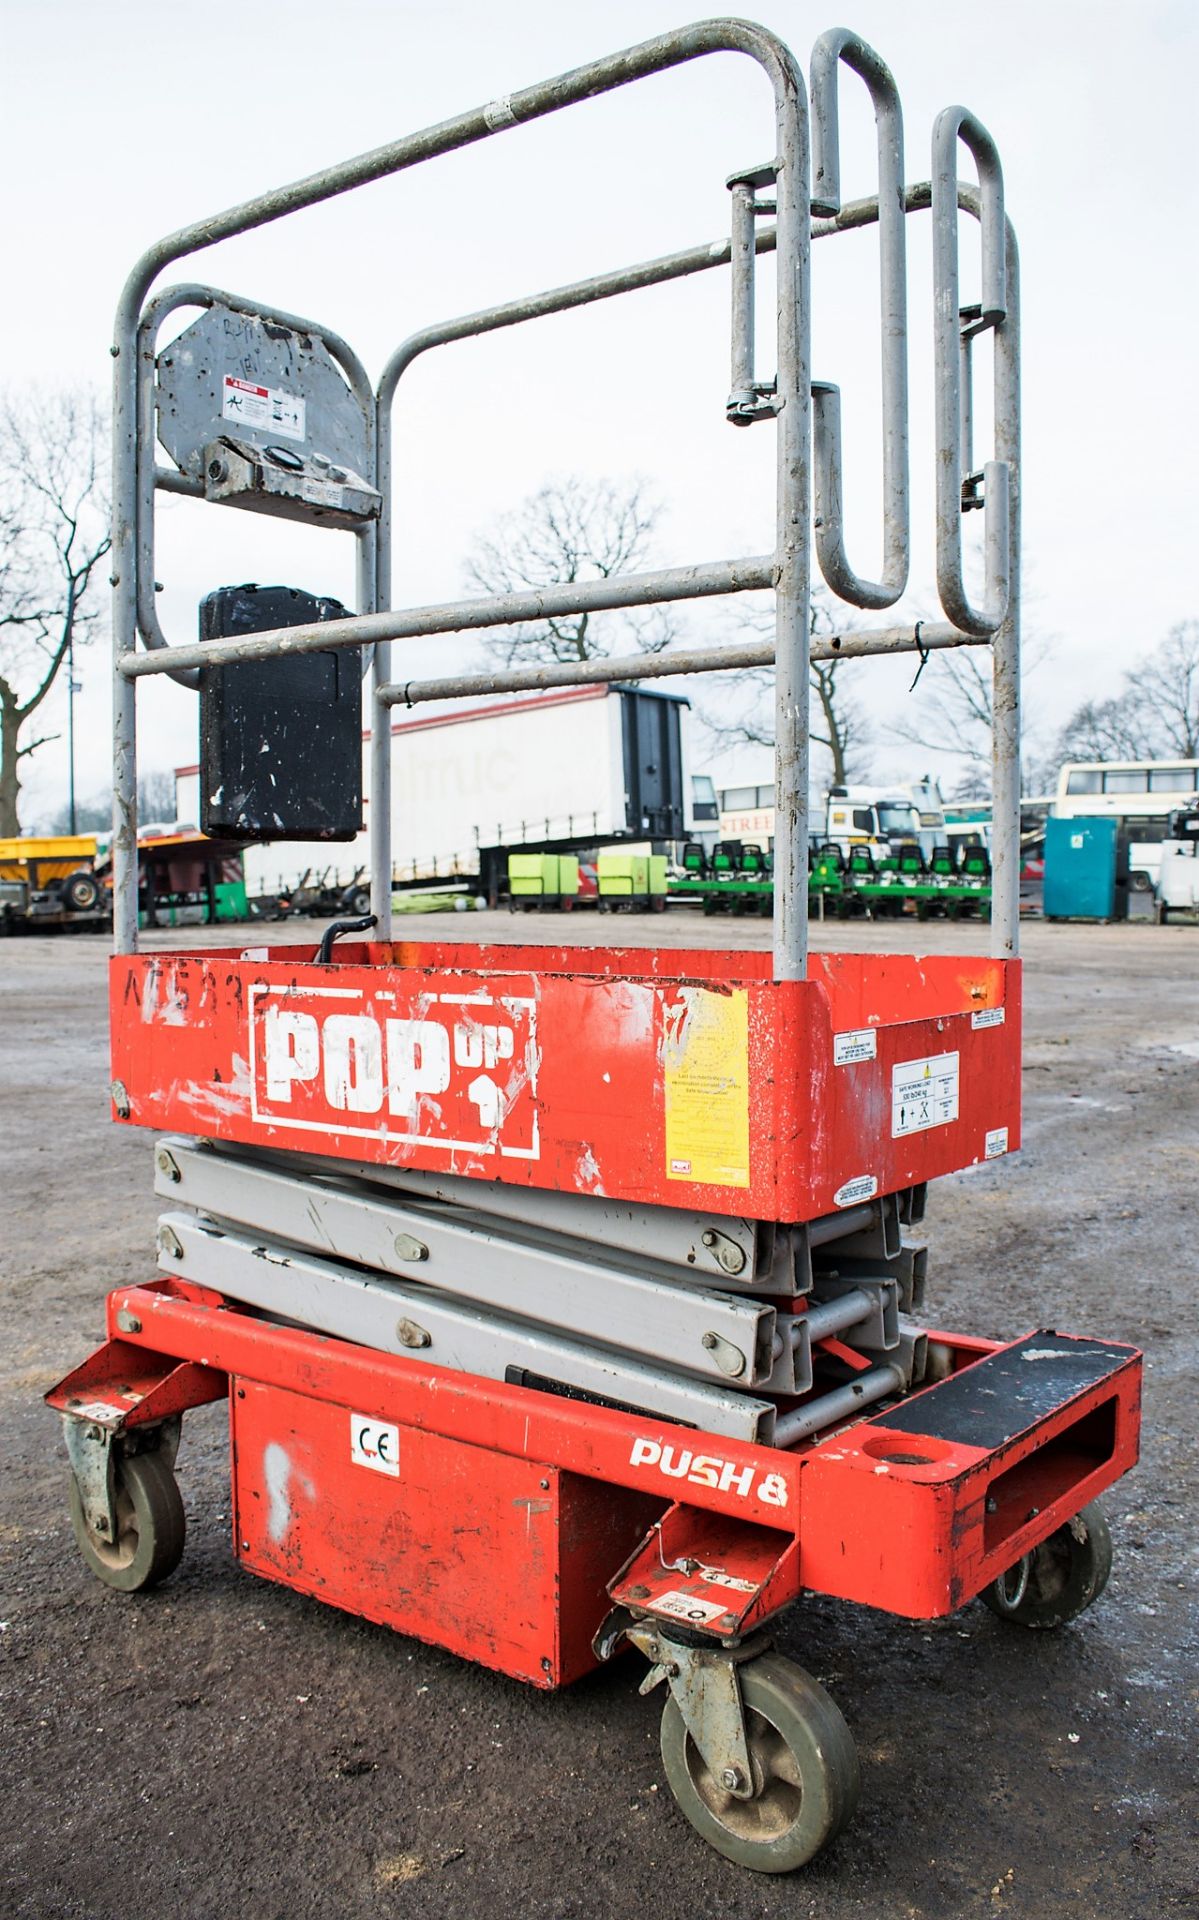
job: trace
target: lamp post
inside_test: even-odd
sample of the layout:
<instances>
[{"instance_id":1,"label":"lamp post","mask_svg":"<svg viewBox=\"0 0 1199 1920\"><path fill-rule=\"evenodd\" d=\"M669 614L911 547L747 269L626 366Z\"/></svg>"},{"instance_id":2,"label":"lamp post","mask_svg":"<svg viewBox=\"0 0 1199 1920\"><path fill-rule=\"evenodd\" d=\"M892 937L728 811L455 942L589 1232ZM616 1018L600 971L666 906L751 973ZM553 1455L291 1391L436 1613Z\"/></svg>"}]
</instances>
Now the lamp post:
<instances>
[{"instance_id":1,"label":"lamp post","mask_svg":"<svg viewBox=\"0 0 1199 1920\"><path fill-rule=\"evenodd\" d=\"M75 696L81 689L81 684L74 677L73 636L68 642L67 666L68 682L68 743L69 765L69 832L73 837L77 832L75 775L74 730L74 708Z\"/></svg>"}]
</instances>

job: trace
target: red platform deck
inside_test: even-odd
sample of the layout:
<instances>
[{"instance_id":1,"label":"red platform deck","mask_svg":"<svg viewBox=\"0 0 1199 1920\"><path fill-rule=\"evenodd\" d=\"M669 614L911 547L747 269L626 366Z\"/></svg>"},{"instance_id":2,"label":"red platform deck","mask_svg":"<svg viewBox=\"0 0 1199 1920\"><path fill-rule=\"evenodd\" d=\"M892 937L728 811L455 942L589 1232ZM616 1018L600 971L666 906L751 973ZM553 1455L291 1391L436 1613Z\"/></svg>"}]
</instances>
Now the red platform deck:
<instances>
[{"instance_id":1,"label":"red platform deck","mask_svg":"<svg viewBox=\"0 0 1199 1920\"><path fill-rule=\"evenodd\" d=\"M323 967L291 948L120 956L110 963L114 1117L153 1129L546 1188L785 1222L807 1220L1009 1152L1019 1145L1020 963L968 957L815 954L805 982L774 983L769 956L758 952L345 943Z\"/></svg>"}]
</instances>

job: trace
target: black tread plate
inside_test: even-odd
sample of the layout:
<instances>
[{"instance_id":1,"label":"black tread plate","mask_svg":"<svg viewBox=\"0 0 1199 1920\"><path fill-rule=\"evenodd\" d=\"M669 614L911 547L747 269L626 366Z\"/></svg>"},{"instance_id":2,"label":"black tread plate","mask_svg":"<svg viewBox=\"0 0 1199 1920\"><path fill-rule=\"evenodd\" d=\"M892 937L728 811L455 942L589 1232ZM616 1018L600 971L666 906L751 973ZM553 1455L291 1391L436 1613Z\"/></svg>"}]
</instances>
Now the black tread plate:
<instances>
[{"instance_id":1,"label":"black tread plate","mask_svg":"<svg viewBox=\"0 0 1199 1920\"><path fill-rule=\"evenodd\" d=\"M1038 1331L912 1396L901 1405L875 1416L871 1423L890 1430L993 1450L1033 1427L1079 1394L1122 1368L1136 1353L1129 1346Z\"/></svg>"}]
</instances>

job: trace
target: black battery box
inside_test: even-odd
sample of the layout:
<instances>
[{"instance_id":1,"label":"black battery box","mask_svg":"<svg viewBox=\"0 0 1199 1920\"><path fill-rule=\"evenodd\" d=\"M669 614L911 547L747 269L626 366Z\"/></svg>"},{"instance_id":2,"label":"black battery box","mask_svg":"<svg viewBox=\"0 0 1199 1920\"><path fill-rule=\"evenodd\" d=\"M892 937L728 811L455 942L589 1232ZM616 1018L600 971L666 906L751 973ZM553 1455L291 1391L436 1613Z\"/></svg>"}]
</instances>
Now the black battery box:
<instances>
[{"instance_id":1,"label":"black battery box","mask_svg":"<svg viewBox=\"0 0 1199 1920\"><path fill-rule=\"evenodd\" d=\"M203 832L255 841L352 840L362 827L362 664L359 649L329 650L201 668L200 703L200 824ZM217 589L200 603L200 642L349 617L341 603L290 587L248 584Z\"/></svg>"}]
</instances>

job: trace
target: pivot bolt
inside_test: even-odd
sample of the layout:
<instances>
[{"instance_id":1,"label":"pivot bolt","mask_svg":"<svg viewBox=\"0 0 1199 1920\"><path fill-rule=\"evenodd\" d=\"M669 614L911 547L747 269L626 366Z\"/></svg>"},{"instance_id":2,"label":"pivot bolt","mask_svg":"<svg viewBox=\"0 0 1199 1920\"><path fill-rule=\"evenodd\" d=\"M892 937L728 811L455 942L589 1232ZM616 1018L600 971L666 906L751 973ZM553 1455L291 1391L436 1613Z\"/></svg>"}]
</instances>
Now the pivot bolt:
<instances>
[{"instance_id":1,"label":"pivot bolt","mask_svg":"<svg viewBox=\"0 0 1199 1920\"><path fill-rule=\"evenodd\" d=\"M743 1789L745 1784L745 1777L741 1769L735 1766L731 1766L722 1770L720 1777L720 1785L729 1792L737 1792Z\"/></svg>"},{"instance_id":2,"label":"pivot bolt","mask_svg":"<svg viewBox=\"0 0 1199 1920\"><path fill-rule=\"evenodd\" d=\"M701 1244L712 1253L718 1266L732 1277L742 1273L746 1263L745 1251L734 1241L717 1230L707 1229L701 1235Z\"/></svg>"}]
</instances>

